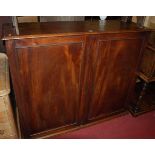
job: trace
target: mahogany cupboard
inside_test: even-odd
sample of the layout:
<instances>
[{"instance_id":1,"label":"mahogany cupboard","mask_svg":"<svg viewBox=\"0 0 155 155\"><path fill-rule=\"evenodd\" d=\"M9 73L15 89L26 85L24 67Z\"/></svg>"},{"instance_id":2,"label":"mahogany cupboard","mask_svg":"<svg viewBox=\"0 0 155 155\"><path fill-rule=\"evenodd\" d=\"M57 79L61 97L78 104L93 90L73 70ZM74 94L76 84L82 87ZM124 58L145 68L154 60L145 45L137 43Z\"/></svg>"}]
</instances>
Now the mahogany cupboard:
<instances>
[{"instance_id":1,"label":"mahogany cupboard","mask_svg":"<svg viewBox=\"0 0 155 155\"><path fill-rule=\"evenodd\" d=\"M127 25L119 22L120 21L101 21L97 22L62 22L40 23L31 23L19 24L19 35L16 35L12 26L5 26L4 37L8 55L11 73L16 100L19 111L19 116L22 134L24 138L36 138L47 137L53 134L75 128L98 120L110 115L115 114L123 110L132 97L132 91L135 84L136 74L146 41L147 37L151 30L145 28L139 29L132 23Z\"/></svg>"}]
</instances>

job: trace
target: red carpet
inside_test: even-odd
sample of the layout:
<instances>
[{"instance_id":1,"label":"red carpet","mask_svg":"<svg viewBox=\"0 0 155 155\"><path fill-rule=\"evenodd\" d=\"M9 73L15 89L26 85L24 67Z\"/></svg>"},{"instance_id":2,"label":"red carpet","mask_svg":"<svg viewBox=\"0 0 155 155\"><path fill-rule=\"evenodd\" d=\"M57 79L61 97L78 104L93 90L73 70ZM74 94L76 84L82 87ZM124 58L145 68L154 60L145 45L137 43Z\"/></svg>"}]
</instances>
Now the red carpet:
<instances>
[{"instance_id":1,"label":"red carpet","mask_svg":"<svg viewBox=\"0 0 155 155\"><path fill-rule=\"evenodd\" d=\"M142 139L151 138L155 138L155 111L154 111L147 113L137 117L133 117L129 114L100 123L96 125L93 125L89 127L84 128L79 130L73 131L69 133L63 134L55 137L53 138L64 139L94 139L113 138L111 139L119 138L123 139L124 138L144 138Z\"/></svg>"}]
</instances>

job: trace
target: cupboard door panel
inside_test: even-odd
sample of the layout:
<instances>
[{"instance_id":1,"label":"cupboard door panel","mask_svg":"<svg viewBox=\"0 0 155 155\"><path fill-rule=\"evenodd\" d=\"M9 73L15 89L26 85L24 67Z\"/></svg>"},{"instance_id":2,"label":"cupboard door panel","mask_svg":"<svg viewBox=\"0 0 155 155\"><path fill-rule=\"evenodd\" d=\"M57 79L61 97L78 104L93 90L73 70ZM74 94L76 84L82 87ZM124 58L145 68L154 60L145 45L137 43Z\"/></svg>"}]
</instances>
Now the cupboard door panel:
<instances>
[{"instance_id":1,"label":"cupboard door panel","mask_svg":"<svg viewBox=\"0 0 155 155\"><path fill-rule=\"evenodd\" d=\"M105 40L96 39L95 48L91 51L91 55L89 58L91 63L90 68L90 73L91 79L89 85L91 89L89 93L90 98L89 101L89 111L88 118L89 120L112 113L123 108L125 104L128 93L129 85L130 87L130 82L135 76L135 71L140 52L141 47L142 43L142 39L129 39L113 40L109 40L105 41Z\"/></svg>"},{"instance_id":2,"label":"cupboard door panel","mask_svg":"<svg viewBox=\"0 0 155 155\"><path fill-rule=\"evenodd\" d=\"M27 124L30 134L34 134L46 130L60 128L65 126L72 125L77 123L78 110L80 105L79 102L79 96L81 67L83 54L83 42L76 42L78 43L53 44L55 45L42 46L23 48L16 48L16 55L18 66L18 70L20 78L21 91L22 95L21 97L22 101L18 106L25 106L25 110L27 109L28 113L24 112L24 109L22 109L23 113L21 114L25 121L27 121L22 124Z\"/></svg>"}]
</instances>

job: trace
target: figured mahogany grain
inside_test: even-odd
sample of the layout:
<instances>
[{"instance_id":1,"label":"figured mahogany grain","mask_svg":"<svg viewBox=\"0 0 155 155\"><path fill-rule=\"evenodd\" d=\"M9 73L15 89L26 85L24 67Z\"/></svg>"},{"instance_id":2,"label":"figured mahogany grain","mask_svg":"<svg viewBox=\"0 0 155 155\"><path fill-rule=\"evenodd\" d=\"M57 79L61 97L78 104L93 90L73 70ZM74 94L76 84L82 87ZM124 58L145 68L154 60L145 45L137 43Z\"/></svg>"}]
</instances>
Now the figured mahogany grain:
<instances>
[{"instance_id":1,"label":"figured mahogany grain","mask_svg":"<svg viewBox=\"0 0 155 155\"><path fill-rule=\"evenodd\" d=\"M28 114L30 118L29 126L31 134L52 128L55 128L71 124L77 123L77 110L79 107L79 86L80 78L81 66L83 51L83 45L81 42L77 43L71 43L52 45L35 47L23 48L19 48L16 50L18 67L19 71L20 81L23 89L21 91L23 95L21 96L22 100L21 104L26 105L29 110Z\"/></svg>"},{"instance_id":2,"label":"figured mahogany grain","mask_svg":"<svg viewBox=\"0 0 155 155\"><path fill-rule=\"evenodd\" d=\"M38 137L43 134L48 136L48 132L54 134L59 131L63 131L83 125L106 117L107 116L112 115L125 108L125 104L129 102L132 91L135 85L136 74L139 67L138 64L140 62L147 36L151 30L144 28L140 29L134 24L123 24L118 21L110 21L108 22L62 22L40 23L27 23L19 25L19 35L16 35L13 30L9 25L6 27L3 40L6 40L6 44L10 67L11 75L13 82L13 86L15 93L17 105L19 109L19 116L22 134L24 138Z\"/></svg>"},{"instance_id":3,"label":"figured mahogany grain","mask_svg":"<svg viewBox=\"0 0 155 155\"><path fill-rule=\"evenodd\" d=\"M123 39L113 40L111 37L111 40L105 40L104 37L98 37L93 36L92 38L94 42L94 46L91 48L90 53L88 57L90 63L89 64L89 71L90 69L89 75L85 75L89 77L90 81L89 86L90 86L89 95L89 106L88 119L93 119L100 116L101 115L105 115L114 111L116 111L120 109L125 106L127 96L127 92L130 84L130 80L135 77L134 73L132 69L136 67L137 65L137 60L139 59L140 51L141 47L143 43L143 39L142 38L132 39Z\"/></svg>"}]
</instances>

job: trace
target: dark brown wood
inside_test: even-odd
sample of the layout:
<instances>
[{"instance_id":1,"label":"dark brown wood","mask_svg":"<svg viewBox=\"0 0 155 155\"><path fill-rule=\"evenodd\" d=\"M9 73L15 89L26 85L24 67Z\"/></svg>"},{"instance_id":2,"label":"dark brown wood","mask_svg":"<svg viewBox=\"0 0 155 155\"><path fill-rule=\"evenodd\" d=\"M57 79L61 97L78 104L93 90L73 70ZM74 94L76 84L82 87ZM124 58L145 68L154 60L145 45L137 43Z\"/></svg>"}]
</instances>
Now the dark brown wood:
<instances>
[{"instance_id":1,"label":"dark brown wood","mask_svg":"<svg viewBox=\"0 0 155 155\"><path fill-rule=\"evenodd\" d=\"M151 81L155 81L155 48L151 46L148 45L144 52L144 53L140 69L139 75L143 78L141 75L142 73L144 77L145 76L146 76L148 80L146 81L145 77L144 80L147 82Z\"/></svg>"},{"instance_id":2,"label":"dark brown wood","mask_svg":"<svg viewBox=\"0 0 155 155\"><path fill-rule=\"evenodd\" d=\"M149 41L144 51L144 53L141 62L140 67L137 73L137 75L140 79L144 81L143 87L141 89L141 93L140 91L139 96L136 100L135 97L134 97L133 102L134 102L130 107L129 105L129 109L134 116L137 116L153 109L154 109L155 105L155 102L148 100L148 102L146 102L145 98L147 97L144 97L149 95L147 93L146 95L147 87L148 85L155 81L155 48L154 43L155 45L154 38L155 34L154 32L150 35L149 40ZM136 91L135 94L137 94ZM132 95L134 96L136 95ZM155 97L154 98L155 100Z\"/></svg>"},{"instance_id":3,"label":"dark brown wood","mask_svg":"<svg viewBox=\"0 0 155 155\"><path fill-rule=\"evenodd\" d=\"M1 40L3 36L2 32L3 32L2 28L3 30L3 24L10 23L12 22L11 17L12 16L0 16L0 51L2 52L6 51L5 50L2 40Z\"/></svg>"},{"instance_id":4,"label":"dark brown wood","mask_svg":"<svg viewBox=\"0 0 155 155\"><path fill-rule=\"evenodd\" d=\"M63 130L60 129L53 133L53 131L49 131L42 133L36 134L38 135L34 135L30 138L42 138L46 139L53 138L53 137L55 138L54 136L60 135L66 133L77 130L82 129L86 127L87 127L98 124L99 123L101 123L115 118L123 116L128 114L130 113L126 110L123 110L115 112L115 114L112 114L107 117L101 118L103 119L99 119L95 121L94 121L81 125L70 128Z\"/></svg>"},{"instance_id":5,"label":"dark brown wood","mask_svg":"<svg viewBox=\"0 0 155 155\"><path fill-rule=\"evenodd\" d=\"M117 21L110 21L106 22L56 22L37 24L31 23L19 24L19 36L16 35L11 27L7 26L6 29L4 40L6 40L7 52L9 59L11 73L18 109L19 107L19 116L23 138L29 138L38 137L42 135L54 134L60 131L68 130L79 127L78 126L96 121L124 110L126 105L129 101L130 96L135 84L136 75L138 66L143 50L144 43L147 35L150 31L149 29L138 29L135 24L122 24Z\"/></svg>"},{"instance_id":6,"label":"dark brown wood","mask_svg":"<svg viewBox=\"0 0 155 155\"><path fill-rule=\"evenodd\" d=\"M155 32L152 32L149 37L149 40L144 52L143 57L141 61L140 69L139 70L138 74L144 81L148 83L151 82L155 81Z\"/></svg>"},{"instance_id":7,"label":"dark brown wood","mask_svg":"<svg viewBox=\"0 0 155 155\"><path fill-rule=\"evenodd\" d=\"M63 126L76 124L78 121L77 111L79 107L79 90L81 70L82 60L84 48L83 36L77 39L80 41L76 41L76 36L74 42L74 37L72 37L72 42L68 42L66 38L61 38L61 42L45 45L27 47L23 46L19 46L15 47L16 58L15 59L18 69L18 73L15 74L20 78L20 87L23 87L20 89L21 97L20 106L24 107L21 115L26 119L24 123L25 128L28 130L30 135L39 132L50 129L54 129Z\"/></svg>"},{"instance_id":8,"label":"dark brown wood","mask_svg":"<svg viewBox=\"0 0 155 155\"><path fill-rule=\"evenodd\" d=\"M0 38L4 37L2 36L2 32L3 24L10 23L12 23L11 16L0 16Z\"/></svg>"},{"instance_id":9,"label":"dark brown wood","mask_svg":"<svg viewBox=\"0 0 155 155\"><path fill-rule=\"evenodd\" d=\"M134 76L133 69L137 67L137 61L140 55L140 50L143 43L143 38L131 38L129 34L128 37L124 38L119 37L119 39L111 37L106 40L104 36L95 36L89 37L90 42L94 42L93 48L88 49L89 53L88 58L89 64L88 62L89 67L88 67L90 71L88 77L90 81L89 83L90 89L90 93L86 96L89 96L89 105L88 120L96 119L98 117L104 116L117 110L123 108L126 101L127 96L127 92L130 85L130 82Z\"/></svg>"},{"instance_id":10,"label":"dark brown wood","mask_svg":"<svg viewBox=\"0 0 155 155\"><path fill-rule=\"evenodd\" d=\"M84 21L86 22L80 21L72 21L68 22L64 21L58 22L53 22L33 23L19 23L19 34L18 36L15 32L15 29L12 28L12 26L6 26L3 39L6 40L10 39L33 38L43 37L52 36L63 36L70 35L89 34L96 34L115 33L138 32L146 32L151 30L147 28L141 28L143 29L137 28L137 25L133 23L128 24L124 23L119 22L121 21L114 20L110 20L108 21L100 21L94 22Z\"/></svg>"},{"instance_id":11,"label":"dark brown wood","mask_svg":"<svg viewBox=\"0 0 155 155\"><path fill-rule=\"evenodd\" d=\"M143 80L141 78L141 81L136 83L135 89L134 91L133 106L129 106L129 109L133 116L138 116L145 113L155 109L155 95L154 97L155 91L155 82L147 83ZM147 85L147 90L146 87L143 86Z\"/></svg>"}]
</instances>

